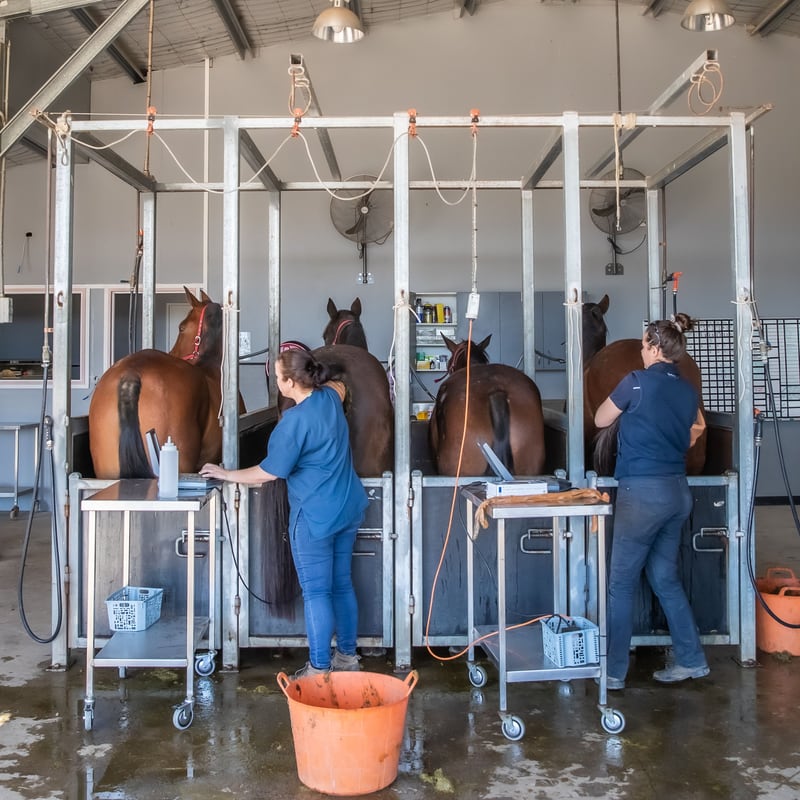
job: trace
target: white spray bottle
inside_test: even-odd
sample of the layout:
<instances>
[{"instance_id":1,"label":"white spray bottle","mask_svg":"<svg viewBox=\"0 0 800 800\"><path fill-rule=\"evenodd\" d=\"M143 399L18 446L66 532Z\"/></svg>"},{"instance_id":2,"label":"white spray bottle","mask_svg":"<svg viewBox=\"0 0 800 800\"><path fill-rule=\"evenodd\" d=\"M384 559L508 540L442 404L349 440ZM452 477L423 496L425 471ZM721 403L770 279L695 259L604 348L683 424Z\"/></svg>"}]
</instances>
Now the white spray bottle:
<instances>
[{"instance_id":1,"label":"white spray bottle","mask_svg":"<svg viewBox=\"0 0 800 800\"><path fill-rule=\"evenodd\" d=\"M158 492L159 497L172 498L177 497L178 491L179 459L179 451L169 435L167 441L161 448L159 462Z\"/></svg>"}]
</instances>

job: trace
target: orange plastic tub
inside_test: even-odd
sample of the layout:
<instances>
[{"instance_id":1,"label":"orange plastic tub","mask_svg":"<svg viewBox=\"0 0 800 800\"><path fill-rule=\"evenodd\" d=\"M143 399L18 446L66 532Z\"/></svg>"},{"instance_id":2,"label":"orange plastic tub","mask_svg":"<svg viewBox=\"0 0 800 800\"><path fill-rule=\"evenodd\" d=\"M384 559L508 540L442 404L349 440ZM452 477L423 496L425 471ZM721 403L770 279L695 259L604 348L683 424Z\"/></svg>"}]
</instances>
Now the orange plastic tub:
<instances>
[{"instance_id":1,"label":"orange plastic tub","mask_svg":"<svg viewBox=\"0 0 800 800\"><path fill-rule=\"evenodd\" d=\"M765 578L757 579L756 583L760 596L775 615L790 624L800 625L800 581L790 568L781 567L768 569ZM756 607L756 642L759 649L768 653L785 652L795 656L800 656L800 628L789 628L774 620L758 601Z\"/></svg>"},{"instance_id":2,"label":"orange plastic tub","mask_svg":"<svg viewBox=\"0 0 800 800\"><path fill-rule=\"evenodd\" d=\"M372 672L335 672L290 680L283 671L277 675L278 684L288 699L298 775L302 783L314 790L331 795L361 795L377 791L391 784L396 778L403 739L408 698L418 679L418 673L412 670L404 680Z\"/></svg>"}]
</instances>

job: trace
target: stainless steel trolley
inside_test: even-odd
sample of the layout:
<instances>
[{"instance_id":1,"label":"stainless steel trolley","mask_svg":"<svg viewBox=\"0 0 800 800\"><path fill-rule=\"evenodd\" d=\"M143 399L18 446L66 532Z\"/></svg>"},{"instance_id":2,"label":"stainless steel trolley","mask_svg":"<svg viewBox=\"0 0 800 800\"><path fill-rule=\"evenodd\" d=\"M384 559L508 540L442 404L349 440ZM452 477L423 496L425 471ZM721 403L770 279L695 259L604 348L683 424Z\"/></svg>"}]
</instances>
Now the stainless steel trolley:
<instances>
[{"instance_id":1,"label":"stainless steel trolley","mask_svg":"<svg viewBox=\"0 0 800 800\"><path fill-rule=\"evenodd\" d=\"M176 499L158 498L157 480L128 479L117 482L81 501L81 511L88 511L88 523L86 589L86 692L84 702L84 725L86 730L92 729L94 716L94 668L117 667L122 675L127 667L174 667L186 669L186 698L173 709L173 725L183 731L192 724L194 713L194 672L203 677L212 674L215 668L216 642L218 624L215 599L219 533L218 524L218 490L180 491ZM123 516L123 540L121 549L123 580L126 587L130 582L131 514L138 512L176 512L186 514L186 615L160 619L145 630L115 632L99 651L95 652L95 635L97 512L120 512ZM195 615L195 514L208 505L209 511L209 538L208 559L209 581L209 616ZM197 653L199 645L205 637L208 641L208 651Z\"/></svg>"},{"instance_id":2,"label":"stainless steel trolley","mask_svg":"<svg viewBox=\"0 0 800 800\"><path fill-rule=\"evenodd\" d=\"M480 641L480 645L499 670L499 711L504 737L517 742L526 734L523 720L507 711L507 683L599 678L599 707L602 727L607 733L619 733L625 728L624 714L607 706L605 532L605 516L612 514L612 505L594 502L565 505L528 504L500 505L488 509L487 516L496 521L498 626L475 626L474 621L474 542L479 532L475 529L474 512L486 498L484 489L464 487L460 492L465 497L468 535L467 561L468 611L468 631L471 643L488 634L496 634ZM540 625L530 625L507 632L506 622L505 520L511 518L534 518L552 518L553 542L554 613L567 613L562 605L566 596L565 575L562 565L566 563L569 535L562 531L561 520L571 517L597 517L597 560L599 651L599 663L560 667L545 658ZM487 682L487 671L475 661L475 647L471 644L468 651L468 677L473 687L482 688Z\"/></svg>"},{"instance_id":3,"label":"stainless steel trolley","mask_svg":"<svg viewBox=\"0 0 800 800\"><path fill-rule=\"evenodd\" d=\"M13 498L13 503L9 514L11 519L15 519L19 513L19 496L33 492L33 485L20 487L19 473L20 461L20 434L25 431L33 430L33 446L34 454L33 467L35 473L39 455L39 423L26 423L22 424L8 424L0 425L0 433L13 433L13 485L7 486L0 486L0 498Z\"/></svg>"}]
</instances>

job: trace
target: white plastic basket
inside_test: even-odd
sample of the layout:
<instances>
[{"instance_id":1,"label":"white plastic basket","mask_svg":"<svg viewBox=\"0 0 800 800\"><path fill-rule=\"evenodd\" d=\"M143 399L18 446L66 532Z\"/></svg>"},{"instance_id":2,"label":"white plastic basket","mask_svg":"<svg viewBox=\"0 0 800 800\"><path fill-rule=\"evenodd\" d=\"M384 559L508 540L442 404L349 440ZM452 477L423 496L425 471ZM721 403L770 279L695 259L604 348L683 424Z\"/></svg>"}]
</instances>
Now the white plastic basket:
<instances>
[{"instance_id":1,"label":"white plastic basket","mask_svg":"<svg viewBox=\"0 0 800 800\"><path fill-rule=\"evenodd\" d=\"M127 586L111 594L106 601L109 620L109 627L114 631L137 631L144 630L152 625L160 618L163 594L163 589L157 588L137 587Z\"/></svg>"},{"instance_id":2,"label":"white plastic basket","mask_svg":"<svg viewBox=\"0 0 800 800\"><path fill-rule=\"evenodd\" d=\"M589 620L581 617L562 617L557 615L541 620L544 655L558 667L578 666L599 663L599 628Z\"/></svg>"}]
</instances>

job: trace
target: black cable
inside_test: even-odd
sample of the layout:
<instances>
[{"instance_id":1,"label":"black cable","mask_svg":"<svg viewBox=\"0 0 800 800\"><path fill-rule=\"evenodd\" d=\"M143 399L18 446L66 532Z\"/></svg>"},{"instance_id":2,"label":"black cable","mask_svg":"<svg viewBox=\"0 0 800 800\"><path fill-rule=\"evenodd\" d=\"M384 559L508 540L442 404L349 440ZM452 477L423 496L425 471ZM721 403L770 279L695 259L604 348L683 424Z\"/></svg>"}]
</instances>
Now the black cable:
<instances>
[{"instance_id":1,"label":"black cable","mask_svg":"<svg viewBox=\"0 0 800 800\"><path fill-rule=\"evenodd\" d=\"M60 631L63 620L63 606L61 586L61 571L58 538L55 489L55 470L52 457L52 419L45 414L46 408L48 369L46 362L43 366L43 386L39 433L39 451L37 455L30 511L22 547L17 596L20 619L24 629L30 638L41 644L48 644L54 641ZM51 485L53 492L53 504L51 514L51 535L54 562L53 566L57 587L57 618L54 630L48 637L38 636L29 625L24 605L24 578L34 516L38 500L43 448L50 454Z\"/></svg>"}]
</instances>

